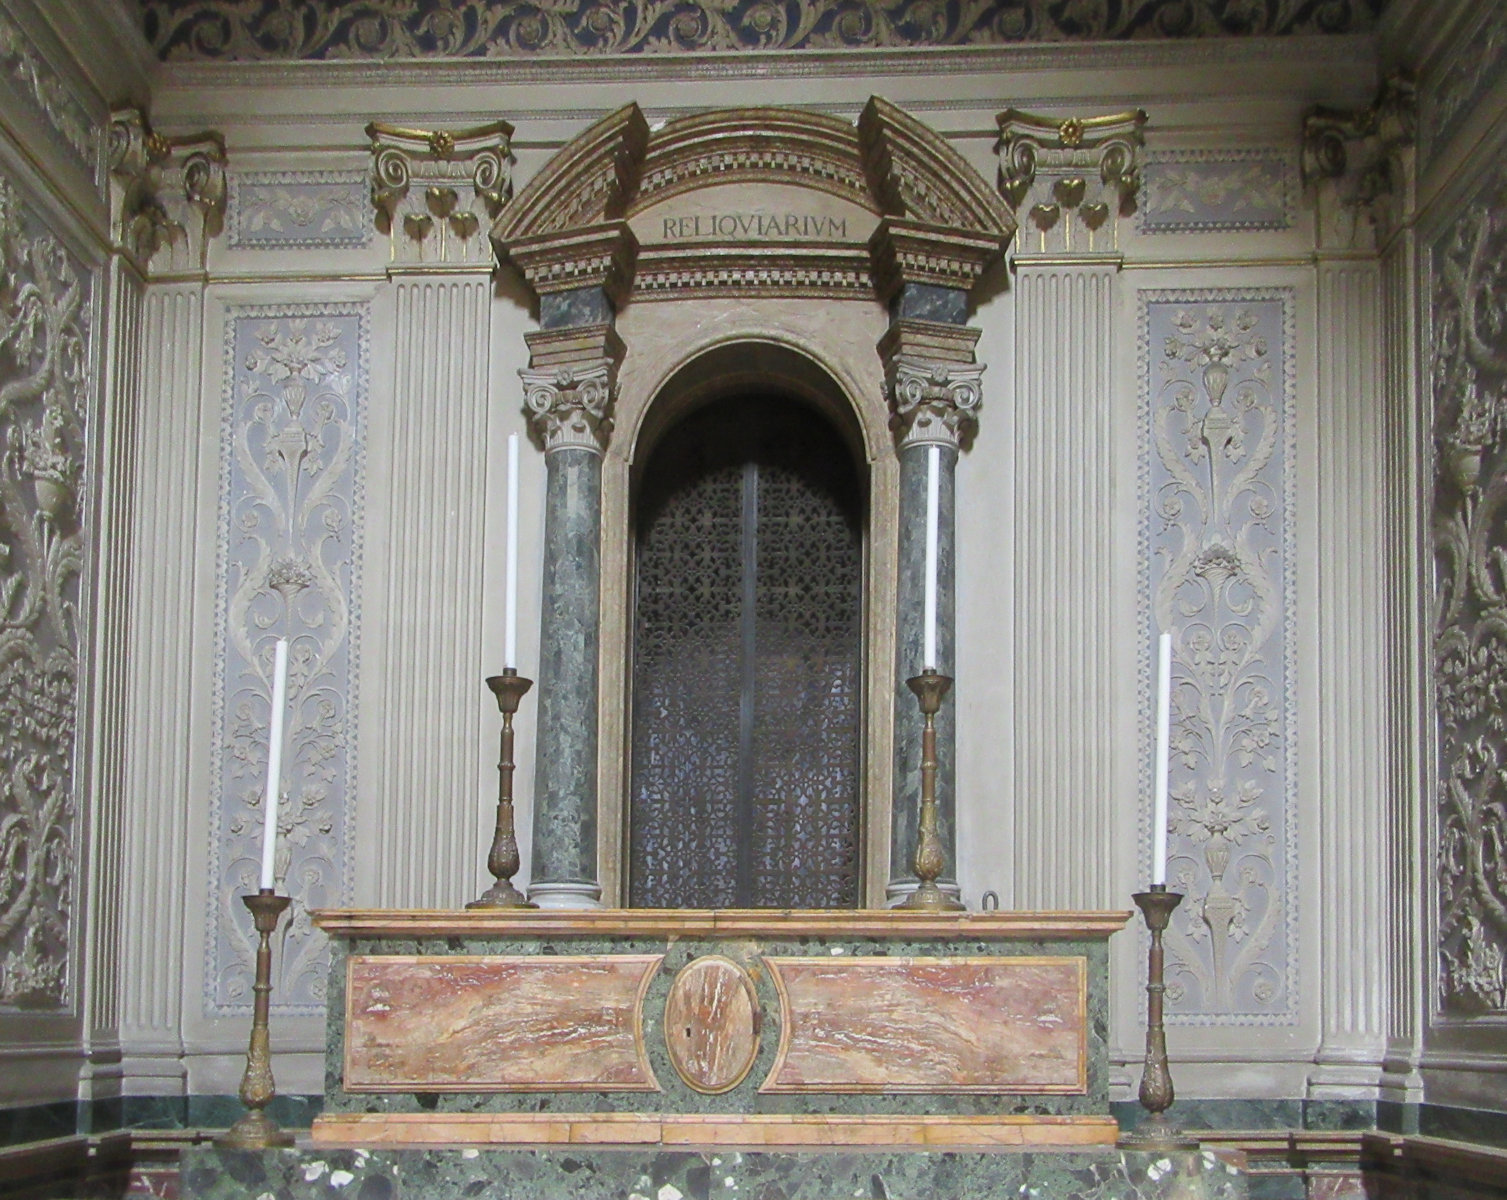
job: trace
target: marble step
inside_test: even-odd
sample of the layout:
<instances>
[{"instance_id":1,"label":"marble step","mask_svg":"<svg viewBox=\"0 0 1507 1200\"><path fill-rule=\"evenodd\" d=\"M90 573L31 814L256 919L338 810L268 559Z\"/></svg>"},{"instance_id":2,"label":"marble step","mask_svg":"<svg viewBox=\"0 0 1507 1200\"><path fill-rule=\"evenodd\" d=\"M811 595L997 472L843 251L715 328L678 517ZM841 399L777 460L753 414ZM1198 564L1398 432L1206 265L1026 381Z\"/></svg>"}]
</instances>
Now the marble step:
<instances>
[{"instance_id":1,"label":"marble step","mask_svg":"<svg viewBox=\"0 0 1507 1200\"><path fill-rule=\"evenodd\" d=\"M603 1147L752 1148L945 1148L952 1149L1031 1148L1114 1145L1119 1132L1115 1118L1095 1115L1047 1116L1036 1115L746 1114L568 1113L388 1113L380 1114L323 1114L312 1123L314 1145L346 1148L587 1145Z\"/></svg>"}]
</instances>

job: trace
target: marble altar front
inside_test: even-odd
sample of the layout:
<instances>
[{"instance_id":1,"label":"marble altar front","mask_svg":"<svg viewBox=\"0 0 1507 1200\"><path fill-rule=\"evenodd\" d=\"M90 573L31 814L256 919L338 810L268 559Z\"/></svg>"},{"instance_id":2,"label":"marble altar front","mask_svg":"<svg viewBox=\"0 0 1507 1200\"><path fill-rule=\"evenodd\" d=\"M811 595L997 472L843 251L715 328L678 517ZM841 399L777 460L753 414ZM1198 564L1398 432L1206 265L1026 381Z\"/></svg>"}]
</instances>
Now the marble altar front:
<instances>
[{"instance_id":1,"label":"marble altar front","mask_svg":"<svg viewBox=\"0 0 1507 1200\"><path fill-rule=\"evenodd\" d=\"M961 1147L1103 1145L1117 1139L1107 1091L1107 938L1125 924L1127 913L910 913L893 911L626 911L324 912L315 917L337 945L331 973L325 1111L314 1123L314 1141L326 1146L656 1145L686 1147Z\"/></svg>"}]
</instances>

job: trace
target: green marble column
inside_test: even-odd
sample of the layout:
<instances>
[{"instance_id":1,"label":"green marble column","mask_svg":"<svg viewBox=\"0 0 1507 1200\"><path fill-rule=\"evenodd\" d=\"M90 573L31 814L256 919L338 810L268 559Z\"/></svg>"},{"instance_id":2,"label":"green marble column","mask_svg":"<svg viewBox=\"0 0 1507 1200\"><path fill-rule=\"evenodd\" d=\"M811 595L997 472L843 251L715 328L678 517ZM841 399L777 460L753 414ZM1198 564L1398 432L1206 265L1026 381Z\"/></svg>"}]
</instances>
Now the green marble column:
<instances>
[{"instance_id":1,"label":"green marble column","mask_svg":"<svg viewBox=\"0 0 1507 1200\"><path fill-rule=\"evenodd\" d=\"M598 907L602 890L597 880L598 657L600 613L601 460L610 428L611 362L601 361L584 367L522 372L529 408L545 446L547 474L540 653L538 727L529 898L543 908Z\"/></svg>"},{"instance_id":2,"label":"green marble column","mask_svg":"<svg viewBox=\"0 0 1507 1200\"><path fill-rule=\"evenodd\" d=\"M955 672L955 526L954 481L960 446L974 426L983 367L967 362L930 361L900 353L889 362L890 397L900 465L893 776L890 873L886 894L890 902L902 901L917 885L913 867L919 804L922 721L916 698L905 682L923 670L925 555L929 459L932 447L938 448L937 671L952 677ZM936 718L938 830L946 864L938 886L956 895L955 783L956 779L956 688L944 700Z\"/></svg>"}]
</instances>

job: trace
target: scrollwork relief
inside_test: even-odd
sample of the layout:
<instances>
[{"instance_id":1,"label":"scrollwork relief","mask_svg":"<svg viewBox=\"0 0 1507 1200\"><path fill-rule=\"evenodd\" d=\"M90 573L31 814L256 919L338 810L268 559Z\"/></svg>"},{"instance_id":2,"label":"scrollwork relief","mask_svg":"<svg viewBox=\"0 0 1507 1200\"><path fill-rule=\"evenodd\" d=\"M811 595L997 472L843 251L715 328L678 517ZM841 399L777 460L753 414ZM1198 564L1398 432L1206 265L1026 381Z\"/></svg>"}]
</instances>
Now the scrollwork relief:
<instances>
[{"instance_id":1,"label":"scrollwork relief","mask_svg":"<svg viewBox=\"0 0 1507 1200\"><path fill-rule=\"evenodd\" d=\"M308 171L304 172L247 172L230 176L230 215L229 246L239 249L318 248L359 248L370 244L373 228L366 212L369 201L366 175L354 172Z\"/></svg>"},{"instance_id":2,"label":"scrollwork relief","mask_svg":"<svg viewBox=\"0 0 1507 1200\"><path fill-rule=\"evenodd\" d=\"M1181 151L1147 155L1138 227L1145 233L1165 233L1234 230L1280 230L1293 226L1297 171L1287 155L1273 151Z\"/></svg>"},{"instance_id":3,"label":"scrollwork relief","mask_svg":"<svg viewBox=\"0 0 1507 1200\"><path fill-rule=\"evenodd\" d=\"M1359 32L1372 28L1380 0L1288 0L1276 5L1254 5L1238 0L1131 0L1113 5L1063 5L1040 0L1012 0L991 4L928 0L857 0L837 6L812 0L639 0L633 3L540 4L533 0L318 0L140 0L144 34L164 59L372 58L633 54L1000 44L1024 41Z\"/></svg>"},{"instance_id":4,"label":"scrollwork relief","mask_svg":"<svg viewBox=\"0 0 1507 1200\"><path fill-rule=\"evenodd\" d=\"M1507 169L1488 175L1431 248L1433 301L1431 340L1435 462L1433 529L1435 569L1434 681L1438 727L1437 850L1439 1003L1444 1014L1456 1016L1507 1015L1507 648L1507 405L1507 219L1500 201L1507 188Z\"/></svg>"},{"instance_id":5,"label":"scrollwork relief","mask_svg":"<svg viewBox=\"0 0 1507 1200\"><path fill-rule=\"evenodd\" d=\"M74 786L80 590L86 552L85 509L92 274L77 262L4 179L0 179L0 1006L55 1009L68 1005L76 808Z\"/></svg>"},{"instance_id":6,"label":"scrollwork relief","mask_svg":"<svg viewBox=\"0 0 1507 1200\"><path fill-rule=\"evenodd\" d=\"M1147 393L1146 458L1148 632L1171 630L1174 648L1168 885L1187 895L1167 934L1169 1011L1177 1020L1271 1023L1293 1019L1296 968L1290 931L1295 900L1292 614L1292 298L1285 291L1238 292L1143 293L1142 366Z\"/></svg>"},{"instance_id":7,"label":"scrollwork relief","mask_svg":"<svg viewBox=\"0 0 1507 1200\"><path fill-rule=\"evenodd\" d=\"M226 384L222 438L216 700L217 772L214 806L206 1010L217 1014L248 1006L257 940L238 896L256 888L260 860L273 647L280 635L290 641L284 799L280 807L275 876L295 902L282 930L274 999L286 1011L319 1011L324 999L327 950L307 916L311 909L343 903L349 898L349 806L354 795L357 655L362 540L364 435L368 346L365 304L232 308L226 325Z\"/></svg>"},{"instance_id":8,"label":"scrollwork relief","mask_svg":"<svg viewBox=\"0 0 1507 1200\"><path fill-rule=\"evenodd\" d=\"M54 130L92 180L96 174L96 130L87 110L74 96L61 77L39 53L10 14L0 8L0 70Z\"/></svg>"}]
</instances>

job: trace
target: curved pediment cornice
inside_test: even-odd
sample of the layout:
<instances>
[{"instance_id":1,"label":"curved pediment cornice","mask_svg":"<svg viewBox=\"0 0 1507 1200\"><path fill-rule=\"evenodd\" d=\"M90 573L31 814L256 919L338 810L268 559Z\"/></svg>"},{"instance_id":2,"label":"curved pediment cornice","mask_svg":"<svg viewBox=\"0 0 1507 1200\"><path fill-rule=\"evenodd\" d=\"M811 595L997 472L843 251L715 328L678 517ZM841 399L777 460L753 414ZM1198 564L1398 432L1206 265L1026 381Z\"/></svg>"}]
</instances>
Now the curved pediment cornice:
<instances>
[{"instance_id":1,"label":"curved pediment cornice","mask_svg":"<svg viewBox=\"0 0 1507 1200\"><path fill-rule=\"evenodd\" d=\"M827 192L878 213L863 171L857 132L850 123L829 115L772 107L707 111L667 123L653 134L633 209L640 210L684 192L716 184L743 182L787 183Z\"/></svg>"},{"instance_id":2,"label":"curved pediment cornice","mask_svg":"<svg viewBox=\"0 0 1507 1200\"><path fill-rule=\"evenodd\" d=\"M1009 238L1015 230L1015 220L999 194L964 158L938 134L883 98L872 97L859 118L858 133L870 186L883 214L965 232Z\"/></svg>"},{"instance_id":3,"label":"curved pediment cornice","mask_svg":"<svg viewBox=\"0 0 1507 1200\"><path fill-rule=\"evenodd\" d=\"M649 126L637 104L630 103L605 117L562 148L501 213L491 233L500 250L516 240L586 228L622 219L636 190L641 164L650 136Z\"/></svg>"},{"instance_id":4,"label":"curved pediment cornice","mask_svg":"<svg viewBox=\"0 0 1507 1200\"><path fill-rule=\"evenodd\" d=\"M783 294L870 295L886 301L905 282L968 290L1014 235L1015 217L990 183L938 134L882 98L871 98L856 126L835 116L788 108L764 107L709 111L674 120L651 132L639 108L631 104L604 118L564 147L498 216L491 233L499 255L512 261L538 294L596 285L607 289L616 305L639 290L661 296L711 290L724 294L774 290ZM805 210L788 207L791 188L835 198L851 208ZM709 202L734 207L706 214L695 207ZM856 209L871 214L878 224L852 219ZM730 200L728 186L750 190ZM689 195L705 190L715 203Z\"/></svg>"}]
</instances>

